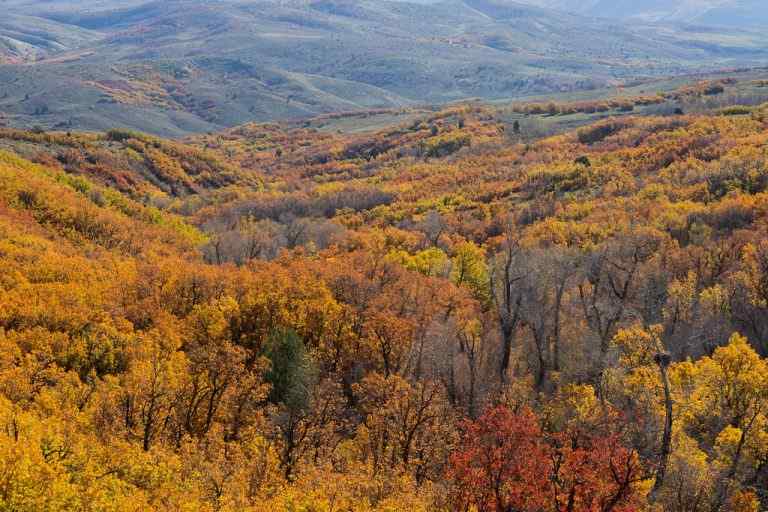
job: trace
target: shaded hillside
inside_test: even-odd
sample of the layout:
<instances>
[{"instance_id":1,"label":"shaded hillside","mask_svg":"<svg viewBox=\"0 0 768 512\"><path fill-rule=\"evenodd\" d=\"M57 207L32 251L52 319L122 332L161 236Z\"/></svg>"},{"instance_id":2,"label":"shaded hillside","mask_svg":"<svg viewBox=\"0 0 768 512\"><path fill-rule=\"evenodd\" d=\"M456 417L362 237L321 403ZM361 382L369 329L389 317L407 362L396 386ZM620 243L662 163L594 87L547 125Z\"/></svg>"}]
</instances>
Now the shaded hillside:
<instances>
[{"instance_id":1,"label":"shaded hillside","mask_svg":"<svg viewBox=\"0 0 768 512\"><path fill-rule=\"evenodd\" d=\"M260 179L255 173L246 176L225 161L225 155L215 155L200 149L126 130L113 130L105 134L54 133L28 132L10 129L0 129L0 147L11 149L16 153L33 161L73 174L78 174L140 200L150 200L154 197L163 196L179 197L234 185L259 189Z\"/></svg>"}]
</instances>

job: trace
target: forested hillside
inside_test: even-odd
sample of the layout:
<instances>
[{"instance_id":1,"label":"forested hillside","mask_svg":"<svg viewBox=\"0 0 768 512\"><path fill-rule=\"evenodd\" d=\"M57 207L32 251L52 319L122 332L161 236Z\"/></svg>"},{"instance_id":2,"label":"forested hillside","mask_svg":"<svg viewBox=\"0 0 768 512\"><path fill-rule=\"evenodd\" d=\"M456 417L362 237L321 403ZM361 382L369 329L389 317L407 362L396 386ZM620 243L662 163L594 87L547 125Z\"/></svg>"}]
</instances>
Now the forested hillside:
<instances>
[{"instance_id":1,"label":"forested hillside","mask_svg":"<svg viewBox=\"0 0 768 512\"><path fill-rule=\"evenodd\" d=\"M505 105L461 104L437 110L333 115L301 124L252 124L173 142L125 130L95 133L0 130L0 511L478 511L759 511L768 507L768 106L754 103L766 81L699 83L655 98ZM384 120L387 128L346 131L343 126Z\"/></svg>"}]
</instances>

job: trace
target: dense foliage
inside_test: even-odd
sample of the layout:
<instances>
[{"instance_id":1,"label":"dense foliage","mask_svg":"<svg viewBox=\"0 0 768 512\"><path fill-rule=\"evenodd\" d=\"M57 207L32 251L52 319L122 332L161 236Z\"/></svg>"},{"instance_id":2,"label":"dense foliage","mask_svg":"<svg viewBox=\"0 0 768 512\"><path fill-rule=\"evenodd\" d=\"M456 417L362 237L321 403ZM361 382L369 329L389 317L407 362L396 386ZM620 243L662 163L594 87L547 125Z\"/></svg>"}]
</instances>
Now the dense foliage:
<instances>
[{"instance_id":1,"label":"dense foliage","mask_svg":"<svg viewBox=\"0 0 768 512\"><path fill-rule=\"evenodd\" d=\"M473 105L451 108L383 132L350 134L255 124L181 143L117 131L102 135L3 131L0 158L0 510L417 511L758 511L768 502L768 107L697 114L609 119L557 136L532 141L498 119L495 109Z\"/></svg>"}]
</instances>

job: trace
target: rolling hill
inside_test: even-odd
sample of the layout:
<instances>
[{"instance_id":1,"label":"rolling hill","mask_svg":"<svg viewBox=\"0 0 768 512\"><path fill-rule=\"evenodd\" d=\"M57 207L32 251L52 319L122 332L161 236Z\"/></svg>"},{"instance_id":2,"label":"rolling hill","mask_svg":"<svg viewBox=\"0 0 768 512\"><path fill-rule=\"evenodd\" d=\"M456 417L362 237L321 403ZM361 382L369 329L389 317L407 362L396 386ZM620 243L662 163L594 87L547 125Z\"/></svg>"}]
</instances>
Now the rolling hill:
<instances>
[{"instance_id":1,"label":"rolling hill","mask_svg":"<svg viewBox=\"0 0 768 512\"><path fill-rule=\"evenodd\" d=\"M330 112L404 107L475 97L494 99L595 88L641 78L765 62L768 39L761 31L739 31L681 28L649 31L647 25L633 26L501 0L460 0L405 2L362 0L215 0L86 2L55 0L49 2L7 1L6 39L14 41L0 70L0 108L6 124L17 127L100 130L121 126L169 136L218 130L251 121L309 117Z\"/></svg>"}]
</instances>

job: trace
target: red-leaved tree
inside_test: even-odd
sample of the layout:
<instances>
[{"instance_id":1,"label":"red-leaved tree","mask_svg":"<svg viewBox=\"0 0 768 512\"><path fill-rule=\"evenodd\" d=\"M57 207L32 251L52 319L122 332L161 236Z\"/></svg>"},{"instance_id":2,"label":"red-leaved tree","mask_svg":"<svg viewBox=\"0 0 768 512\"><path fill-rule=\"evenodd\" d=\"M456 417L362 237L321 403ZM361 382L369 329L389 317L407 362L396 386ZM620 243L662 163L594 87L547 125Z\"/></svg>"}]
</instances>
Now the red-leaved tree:
<instances>
[{"instance_id":1,"label":"red-leaved tree","mask_svg":"<svg viewBox=\"0 0 768 512\"><path fill-rule=\"evenodd\" d=\"M542 431L537 417L529 410L517 413L501 406L489 410L476 421L467 423L461 445L451 458L449 475L454 485L453 502L456 510L465 511L474 506L480 512L628 512L636 509L637 496L636 483L641 480L641 470L635 453L623 446L617 435L573 430L552 434Z\"/></svg>"}]
</instances>

